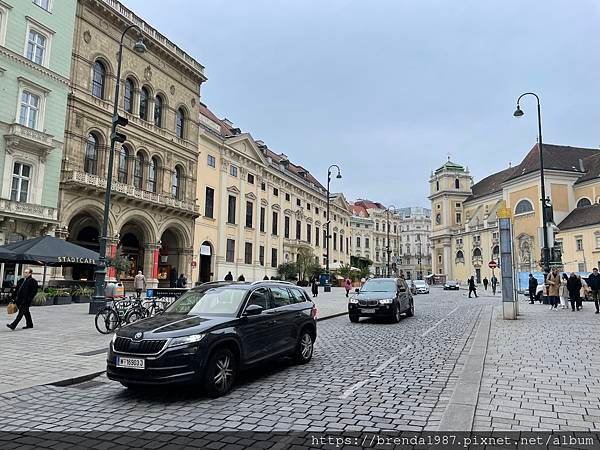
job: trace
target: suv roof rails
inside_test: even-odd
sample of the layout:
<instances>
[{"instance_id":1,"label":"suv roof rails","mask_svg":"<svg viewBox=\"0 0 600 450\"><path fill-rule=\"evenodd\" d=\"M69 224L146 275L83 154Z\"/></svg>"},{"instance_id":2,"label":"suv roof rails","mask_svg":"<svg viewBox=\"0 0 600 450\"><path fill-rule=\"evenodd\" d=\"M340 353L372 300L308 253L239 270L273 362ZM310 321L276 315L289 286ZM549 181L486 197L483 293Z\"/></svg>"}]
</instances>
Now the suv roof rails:
<instances>
[{"instance_id":1,"label":"suv roof rails","mask_svg":"<svg viewBox=\"0 0 600 450\"><path fill-rule=\"evenodd\" d=\"M274 283L279 284L294 285L294 284L288 281L276 280L258 280L251 283L253 285L264 283Z\"/></svg>"}]
</instances>

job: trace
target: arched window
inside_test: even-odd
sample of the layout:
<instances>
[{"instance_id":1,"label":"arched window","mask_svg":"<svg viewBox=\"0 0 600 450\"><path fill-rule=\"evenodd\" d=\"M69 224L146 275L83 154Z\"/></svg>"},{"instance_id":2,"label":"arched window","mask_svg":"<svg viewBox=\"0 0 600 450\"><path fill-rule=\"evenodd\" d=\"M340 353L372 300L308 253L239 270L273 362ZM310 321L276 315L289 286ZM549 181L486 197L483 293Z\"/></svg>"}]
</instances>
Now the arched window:
<instances>
[{"instance_id":1,"label":"arched window","mask_svg":"<svg viewBox=\"0 0 600 450\"><path fill-rule=\"evenodd\" d=\"M519 201L515 209L515 214L523 214L531 212L533 212L533 207L532 203L528 200L524 199L524 200Z\"/></svg>"},{"instance_id":2,"label":"arched window","mask_svg":"<svg viewBox=\"0 0 600 450\"><path fill-rule=\"evenodd\" d=\"M125 80L124 91L124 110L129 113L133 113L133 109L134 83L130 77Z\"/></svg>"},{"instance_id":3,"label":"arched window","mask_svg":"<svg viewBox=\"0 0 600 450\"><path fill-rule=\"evenodd\" d=\"M149 93L147 88L143 87L140 92L140 100L139 117L144 120L147 120L148 112L148 107Z\"/></svg>"},{"instance_id":4,"label":"arched window","mask_svg":"<svg viewBox=\"0 0 600 450\"><path fill-rule=\"evenodd\" d=\"M127 184L128 180L128 169L129 151L126 146L122 145L119 153L118 174L118 182L125 184Z\"/></svg>"},{"instance_id":5,"label":"arched window","mask_svg":"<svg viewBox=\"0 0 600 450\"><path fill-rule=\"evenodd\" d=\"M583 208L581 207L591 206L591 202L588 198L584 197L577 202L577 208Z\"/></svg>"},{"instance_id":6,"label":"arched window","mask_svg":"<svg viewBox=\"0 0 600 450\"><path fill-rule=\"evenodd\" d=\"M156 193L157 191L157 174L159 167L159 162L156 157L152 157L150 161L148 173L148 177L147 190Z\"/></svg>"},{"instance_id":7,"label":"arched window","mask_svg":"<svg viewBox=\"0 0 600 450\"><path fill-rule=\"evenodd\" d=\"M84 162L84 171L90 174L97 175L97 166L99 145L97 137L91 133L87 136L85 153Z\"/></svg>"},{"instance_id":8,"label":"arched window","mask_svg":"<svg viewBox=\"0 0 600 450\"><path fill-rule=\"evenodd\" d=\"M181 199L182 189L182 180L183 172L180 166L176 166L174 171L172 175L172 193L173 197L177 199Z\"/></svg>"},{"instance_id":9,"label":"arched window","mask_svg":"<svg viewBox=\"0 0 600 450\"><path fill-rule=\"evenodd\" d=\"M185 112L182 107L177 110L176 117L176 133L177 137L183 139L185 130L184 128L185 126Z\"/></svg>"},{"instance_id":10,"label":"arched window","mask_svg":"<svg viewBox=\"0 0 600 450\"><path fill-rule=\"evenodd\" d=\"M158 127L162 127L162 122L163 104L163 100L161 96L159 95L158 94L155 98L154 107L154 124Z\"/></svg>"},{"instance_id":11,"label":"arched window","mask_svg":"<svg viewBox=\"0 0 600 450\"><path fill-rule=\"evenodd\" d=\"M460 189L460 181L457 177L457 179L455 179L455 187L456 189Z\"/></svg>"},{"instance_id":12,"label":"arched window","mask_svg":"<svg viewBox=\"0 0 600 450\"><path fill-rule=\"evenodd\" d=\"M499 247L500 246L496 245L492 248L492 259L495 260L499 259L500 253Z\"/></svg>"},{"instance_id":13,"label":"arched window","mask_svg":"<svg viewBox=\"0 0 600 450\"><path fill-rule=\"evenodd\" d=\"M143 184L143 173L144 157L141 152L137 152L135 160L134 171L134 187L141 189Z\"/></svg>"},{"instance_id":14,"label":"arched window","mask_svg":"<svg viewBox=\"0 0 600 450\"><path fill-rule=\"evenodd\" d=\"M92 95L98 98L103 99L105 98L105 90L106 70L104 64L100 61L96 61L94 64L93 70L92 91Z\"/></svg>"},{"instance_id":15,"label":"arched window","mask_svg":"<svg viewBox=\"0 0 600 450\"><path fill-rule=\"evenodd\" d=\"M480 258L478 257L482 257L482 253L480 249L479 248L475 248L473 252L473 257Z\"/></svg>"},{"instance_id":16,"label":"arched window","mask_svg":"<svg viewBox=\"0 0 600 450\"><path fill-rule=\"evenodd\" d=\"M456 254L456 258L457 262L464 262L464 254L460 249Z\"/></svg>"}]
</instances>

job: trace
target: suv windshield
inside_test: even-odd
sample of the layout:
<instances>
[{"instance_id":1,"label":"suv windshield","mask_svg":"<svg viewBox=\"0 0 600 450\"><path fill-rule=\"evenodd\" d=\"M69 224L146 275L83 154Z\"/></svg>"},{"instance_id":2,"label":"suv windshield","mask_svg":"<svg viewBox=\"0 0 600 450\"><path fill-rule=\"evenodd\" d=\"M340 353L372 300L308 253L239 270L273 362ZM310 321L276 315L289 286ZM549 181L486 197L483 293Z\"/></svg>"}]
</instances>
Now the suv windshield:
<instances>
[{"instance_id":1,"label":"suv windshield","mask_svg":"<svg viewBox=\"0 0 600 450\"><path fill-rule=\"evenodd\" d=\"M164 313L178 314L199 315L219 315L232 316L236 314L244 298L247 291L244 289L235 289L226 287L208 289L203 291L189 291L176 300Z\"/></svg>"},{"instance_id":2,"label":"suv windshield","mask_svg":"<svg viewBox=\"0 0 600 450\"><path fill-rule=\"evenodd\" d=\"M361 289L361 292L395 292L397 289L396 281L392 280L386 279L384 280L370 280L365 283Z\"/></svg>"}]
</instances>

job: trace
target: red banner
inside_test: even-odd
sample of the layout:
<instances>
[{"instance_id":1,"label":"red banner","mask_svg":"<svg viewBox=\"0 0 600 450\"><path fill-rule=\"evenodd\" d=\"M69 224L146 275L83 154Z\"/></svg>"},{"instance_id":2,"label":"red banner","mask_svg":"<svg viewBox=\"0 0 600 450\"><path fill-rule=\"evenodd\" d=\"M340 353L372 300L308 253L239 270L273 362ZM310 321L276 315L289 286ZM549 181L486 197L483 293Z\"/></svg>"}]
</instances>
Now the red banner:
<instances>
[{"instance_id":1,"label":"red banner","mask_svg":"<svg viewBox=\"0 0 600 450\"><path fill-rule=\"evenodd\" d=\"M152 274L152 278L155 279L158 277L158 273L159 255L159 250L157 249L153 251L153 263Z\"/></svg>"},{"instance_id":2,"label":"red banner","mask_svg":"<svg viewBox=\"0 0 600 450\"><path fill-rule=\"evenodd\" d=\"M113 258L116 256L117 249L117 245L116 244L112 244L111 246L110 244L109 250L108 252L110 257ZM112 267L108 267L108 276L111 278L116 278L116 269Z\"/></svg>"}]
</instances>

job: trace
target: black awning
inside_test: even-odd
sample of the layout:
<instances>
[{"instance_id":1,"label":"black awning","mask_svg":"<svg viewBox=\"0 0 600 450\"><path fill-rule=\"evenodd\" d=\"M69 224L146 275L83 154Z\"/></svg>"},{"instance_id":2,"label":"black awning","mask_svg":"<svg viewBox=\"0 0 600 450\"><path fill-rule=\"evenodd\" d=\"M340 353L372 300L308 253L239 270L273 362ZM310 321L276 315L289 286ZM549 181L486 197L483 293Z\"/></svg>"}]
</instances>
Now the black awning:
<instances>
[{"instance_id":1,"label":"black awning","mask_svg":"<svg viewBox=\"0 0 600 450\"><path fill-rule=\"evenodd\" d=\"M48 235L12 243L4 246L0 246L0 262L7 262L24 263L54 266L69 266L81 264L87 264L96 265L99 257L98 253L80 246L52 236ZM4 254L5 250L9 254Z\"/></svg>"}]
</instances>

